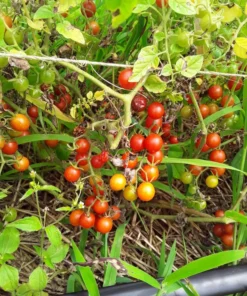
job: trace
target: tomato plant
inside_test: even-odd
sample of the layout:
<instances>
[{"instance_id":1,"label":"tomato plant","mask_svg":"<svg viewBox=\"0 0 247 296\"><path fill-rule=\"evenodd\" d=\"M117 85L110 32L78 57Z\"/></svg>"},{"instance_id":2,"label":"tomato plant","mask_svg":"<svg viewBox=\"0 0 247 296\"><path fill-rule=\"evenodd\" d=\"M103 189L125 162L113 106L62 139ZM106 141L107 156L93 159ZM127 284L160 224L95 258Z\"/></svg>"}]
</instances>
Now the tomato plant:
<instances>
[{"instance_id":1,"label":"tomato plant","mask_svg":"<svg viewBox=\"0 0 247 296\"><path fill-rule=\"evenodd\" d=\"M145 181L152 182L158 179L159 175L159 170L157 166L151 165L145 164L147 165L144 165L141 169L141 178Z\"/></svg>"},{"instance_id":2,"label":"tomato plant","mask_svg":"<svg viewBox=\"0 0 247 296\"><path fill-rule=\"evenodd\" d=\"M215 85L211 86L208 90L208 94L211 99L216 100L220 98L220 96L221 98L223 94L223 90L221 86L219 85Z\"/></svg>"},{"instance_id":3,"label":"tomato plant","mask_svg":"<svg viewBox=\"0 0 247 296\"><path fill-rule=\"evenodd\" d=\"M87 0L82 3L81 10L82 14L89 18L93 17L96 12L96 6L94 2L90 0Z\"/></svg>"},{"instance_id":4,"label":"tomato plant","mask_svg":"<svg viewBox=\"0 0 247 296\"><path fill-rule=\"evenodd\" d=\"M101 217L96 220L95 227L97 231L103 234L109 233L112 229L113 225L113 221L112 218L108 217Z\"/></svg>"},{"instance_id":5,"label":"tomato plant","mask_svg":"<svg viewBox=\"0 0 247 296\"><path fill-rule=\"evenodd\" d=\"M68 166L65 170L64 172L64 176L66 180L70 182L74 182L78 181L81 175L81 171L78 169L72 166Z\"/></svg>"},{"instance_id":6,"label":"tomato plant","mask_svg":"<svg viewBox=\"0 0 247 296\"><path fill-rule=\"evenodd\" d=\"M127 90L130 90L134 88L137 84L136 82L130 82L129 79L132 75L133 72L132 69L126 69L121 71L118 78L118 82L120 86L121 87Z\"/></svg>"},{"instance_id":7,"label":"tomato plant","mask_svg":"<svg viewBox=\"0 0 247 296\"><path fill-rule=\"evenodd\" d=\"M83 211L79 209L72 211L69 217L70 224L73 226L79 226L80 224L80 219L83 213Z\"/></svg>"},{"instance_id":8,"label":"tomato plant","mask_svg":"<svg viewBox=\"0 0 247 296\"><path fill-rule=\"evenodd\" d=\"M92 228L95 224L95 215L92 213L87 213L83 212L79 219L79 224L82 228L87 229Z\"/></svg>"},{"instance_id":9,"label":"tomato plant","mask_svg":"<svg viewBox=\"0 0 247 296\"><path fill-rule=\"evenodd\" d=\"M158 119L165 115L165 111L164 107L161 103L157 102L155 102L151 103L148 107L147 112L148 112L148 116L154 119Z\"/></svg>"},{"instance_id":10,"label":"tomato plant","mask_svg":"<svg viewBox=\"0 0 247 296\"><path fill-rule=\"evenodd\" d=\"M22 114L16 114L10 121L10 125L14 130L19 131L25 131L29 129L30 125L29 119L24 115Z\"/></svg>"},{"instance_id":11,"label":"tomato plant","mask_svg":"<svg viewBox=\"0 0 247 296\"><path fill-rule=\"evenodd\" d=\"M133 152L139 152L143 150L144 148L144 141L145 139L143 135L140 134L136 134L132 136L130 140L130 148L131 148Z\"/></svg>"},{"instance_id":12,"label":"tomato plant","mask_svg":"<svg viewBox=\"0 0 247 296\"><path fill-rule=\"evenodd\" d=\"M14 166L14 168L20 172L26 171L29 167L30 162L28 158L23 156L18 156L16 160L16 163L12 166Z\"/></svg>"},{"instance_id":13,"label":"tomato plant","mask_svg":"<svg viewBox=\"0 0 247 296\"><path fill-rule=\"evenodd\" d=\"M123 190L126 185L127 182L125 176L121 174L116 174L112 176L110 180L110 188L114 191L118 191Z\"/></svg>"},{"instance_id":14,"label":"tomato plant","mask_svg":"<svg viewBox=\"0 0 247 296\"><path fill-rule=\"evenodd\" d=\"M132 110L136 112L141 112L145 110L146 110L147 106L147 100L143 95L137 94L133 99L131 103Z\"/></svg>"},{"instance_id":15,"label":"tomato plant","mask_svg":"<svg viewBox=\"0 0 247 296\"><path fill-rule=\"evenodd\" d=\"M145 148L148 152L153 153L160 150L161 149L163 145L163 141L161 137L159 135L155 134L150 134L145 138L144 143L143 142Z\"/></svg>"},{"instance_id":16,"label":"tomato plant","mask_svg":"<svg viewBox=\"0 0 247 296\"><path fill-rule=\"evenodd\" d=\"M154 198L155 194L155 189L151 182L144 182L140 184L137 189L137 195L139 199L146 202L152 200Z\"/></svg>"},{"instance_id":17,"label":"tomato plant","mask_svg":"<svg viewBox=\"0 0 247 296\"><path fill-rule=\"evenodd\" d=\"M18 145L16 141L12 140L5 142L4 147L3 145L2 152L5 154L10 155L15 154L15 153L18 149Z\"/></svg>"}]
</instances>

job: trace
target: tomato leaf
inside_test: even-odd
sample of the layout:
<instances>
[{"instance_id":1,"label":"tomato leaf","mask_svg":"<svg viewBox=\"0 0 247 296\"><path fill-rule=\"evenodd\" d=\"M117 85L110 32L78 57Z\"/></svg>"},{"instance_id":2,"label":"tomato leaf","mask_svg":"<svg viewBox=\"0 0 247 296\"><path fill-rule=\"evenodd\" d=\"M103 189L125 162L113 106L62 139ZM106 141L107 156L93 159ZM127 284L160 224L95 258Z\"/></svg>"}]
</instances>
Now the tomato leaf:
<instances>
[{"instance_id":1,"label":"tomato leaf","mask_svg":"<svg viewBox=\"0 0 247 296\"><path fill-rule=\"evenodd\" d=\"M233 49L235 54L240 58L245 59L247 59L247 38L241 37L240 37L236 39L235 42Z\"/></svg>"},{"instance_id":2,"label":"tomato leaf","mask_svg":"<svg viewBox=\"0 0 247 296\"><path fill-rule=\"evenodd\" d=\"M69 9L69 8L77 6L79 3L80 5L82 1L80 0L59 0L58 3L59 1L58 7L58 11L59 13L63 12L67 12Z\"/></svg>"},{"instance_id":3,"label":"tomato leaf","mask_svg":"<svg viewBox=\"0 0 247 296\"><path fill-rule=\"evenodd\" d=\"M65 37L65 38L70 39L78 43L83 45L86 43L85 40L85 39L81 31L73 26L72 25L70 22L66 21L62 22L64 23L59 23L56 25L56 29L58 32L59 33Z\"/></svg>"},{"instance_id":4,"label":"tomato leaf","mask_svg":"<svg viewBox=\"0 0 247 296\"><path fill-rule=\"evenodd\" d=\"M192 1L186 0L169 0L169 5L173 11L174 10L176 13L180 14L185 15L194 15L196 14L196 10L195 5Z\"/></svg>"},{"instance_id":5,"label":"tomato leaf","mask_svg":"<svg viewBox=\"0 0 247 296\"><path fill-rule=\"evenodd\" d=\"M52 7L48 5L44 5L39 8L38 9L35 13L33 18L34 20L45 19L51 18L55 16L55 13L52 11Z\"/></svg>"},{"instance_id":6,"label":"tomato leaf","mask_svg":"<svg viewBox=\"0 0 247 296\"><path fill-rule=\"evenodd\" d=\"M161 93L165 91L167 87L167 84L163 81L156 75L150 75L147 79L144 86L149 91L153 93Z\"/></svg>"},{"instance_id":7,"label":"tomato leaf","mask_svg":"<svg viewBox=\"0 0 247 296\"><path fill-rule=\"evenodd\" d=\"M184 58L180 58L177 62L175 66L176 71L181 72L182 75L188 78L192 78L194 76L201 70L203 63L203 56L201 55L197 55L193 56L188 56Z\"/></svg>"}]
</instances>

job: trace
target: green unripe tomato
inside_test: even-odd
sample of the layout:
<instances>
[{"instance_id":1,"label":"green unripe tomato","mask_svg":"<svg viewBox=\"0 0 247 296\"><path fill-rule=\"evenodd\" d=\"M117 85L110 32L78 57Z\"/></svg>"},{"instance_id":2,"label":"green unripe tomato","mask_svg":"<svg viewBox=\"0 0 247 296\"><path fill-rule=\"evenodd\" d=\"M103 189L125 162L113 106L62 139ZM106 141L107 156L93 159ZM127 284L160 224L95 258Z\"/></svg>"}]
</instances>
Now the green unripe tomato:
<instances>
[{"instance_id":1,"label":"green unripe tomato","mask_svg":"<svg viewBox=\"0 0 247 296\"><path fill-rule=\"evenodd\" d=\"M197 193L197 186L190 184L188 189L188 193L191 195L193 195Z\"/></svg>"},{"instance_id":2,"label":"green unripe tomato","mask_svg":"<svg viewBox=\"0 0 247 296\"><path fill-rule=\"evenodd\" d=\"M30 68L27 75L28 80L30 85L36 86L39 82L39 76L37 72L33 70L35 69L31 68Z\"/></svg>"},{"instance_id":3,"label":"green unripe tomato","mask_svg":"<svg viewBox=\"0 0 247 296\"><path fill-rule=\"evenodd\" d=\"M181 175L180 180L181 180L183 184L190 184L193 180L193 175L189 172L185 172Z\"/></svg>"},{"instance_id":4,"label":"green unripe tomato","mask_svg":"<svg viewBox=\"0 0 247 296\"><path fill-rule=\"evenodd\" d=\"M222 66L217 67L217 71L223 73L228 73L228 67L224 65L220 65Z\"/></svg>"},{"instance_id":5,"label":"green unripe tomato","mask_svg":"<svg viewBox=\"0 0 247 296\"><path fill-rule=\"evenodd\" d=\"M228 73L237 73L238 71L238 65L236 63L232 62L229 66L228 69Z\"/></svg>"},{"instance_id":6,"label":"green unripe tomato","mask_svg":"<svg viewBox=\"0 0 247 296\"><path fill-rule=\"evenodd\" d=\"M210 71L216 71L216 67L213 65L211 64L207 66L207 69Z\"/></svg>"},{"instance_id":7,"label":"green unripe tomato","mask_svg":"<svg viewBox=\"0 0 247 296\"><path fill-rule=\"evenodd\" d=\"M177 36L176 43L176 44L183 48L187 48L190 47L190 42L189 33L185 31L180 32Z\"/></svg>"},{"instance_id":8,"label":"green unripe tomato","mask_svg":"<svg viewBox=\"0 0 247 296\"><path fill-rule=\"evenodd\" d=\"M181 116L183 119L187 119L191 117L193 113L193 107L188 105L187 105L183 107L180 112Z\"/></svg>"},{"instance_id":9,"label":"green unripe tomato","mask_svg":"<svg viewBox=\"0 0 247 296\"><path fill-rule=\"evenodd\" d=\"M23 77L16 78L13 83L13 87L16 91L21 92L23 92L27 90L29 86L29 82L27 78L25 76L21 76Z\"/></svg>"},{"instance_id":10,"label":"green unripe tomato","mask_svg":"<svg viewBox=\"0 0 247 296\"><path fill-rule=\"evenodd\" d=\"M222 52L220 48L218 47L214 48L212 51L212 55L214 59L217 59L221 57L222 56Z\"/></svg>"},{"instance_id":11,"label":"green unripe tomato","mask_svg":"<svg viewBox=\"0 0 247 296\"><path fill-rule=\"evenodd\" d=\"M0 57L0 67L1 69L6 67L8 64L8 58L2 57Z\"/></svg>"},{"instance_id":12,"label":"green unripe tomato","mask_svg":"<svg viewBox=\"0 0 247 296\"><path fill-rule=\"evenodd\" d=\"M29 92L30 96L33 98L37 98L41 97L42 93L42 91L41 90L36 88L35 89L31 89L30 87Z\"/></svg>"},{"instance_id":13,"label":"green unripe tomato","mask_svg":"<svg viewBox=\"0 0 247 296\"><path fill-rule=\"evenodd\" d=\"M8 45L14 45L14 39L15 39L17 44L20 45L23 41L24 37L23 33L19 30L18 31L16 30L11 32L7 30L5 33L4 38L5 43Z\"/></svg>"},{"instance_id":14,"label":"green unripe tomato","mask_svg":"<svg viewBox=\"0 0 247 296\"><path fill-rule=\"evenodd\" d=\"M28 55L36 55L37 57L37 52L31 47L30 47L26 49L25 53ZM40 63L40 61L38 60L28 60L29 64L32 65L36 65Z\"/></svg>"},{"instance_id":15,"label":"green unripe tomato","mask_svg":"<svg viewBox=\"0 0 247 296\"><path fill-rule=\"evenodd\" d=\"M40 74L40 82L43 83L48 84L52 84L55 80L55 72L53 70L49 69L43 69Z\"/></svg>"},{"instance_id":16,"label":"green unripe tomato","mask_svg":"<svg viewBox=\"0 0 247 296\"><path fill-rule=\"evenodd\" d=\"M232 117L231 118L227 118L223 120L223 125L228 128L230 128L234 125L234 121Z\"/></svg>"},{"instance_id":17,"label":"green unripe tomato","mask_svg":"<svg viewBox=\"0 0 247 296\"><path fill-rule=\"evenodd\" d=\"M13 222L17 217L17 210L14 208L10 207L9 209L8 207L4 216L4 220L8 222Z\"/></svg>"},{"instance_id":18,"label":"green unripe tomato","mask_svg":"<svg viewBox=\"0 0 247 296\"><path fill-rule=\"evenodd\" d=\"M193 208L198 211L201 211L205 209L207 205L206 201L202 199L198 200L197 199L194 203L194 207Z\"/></svg>"}]
</instances>

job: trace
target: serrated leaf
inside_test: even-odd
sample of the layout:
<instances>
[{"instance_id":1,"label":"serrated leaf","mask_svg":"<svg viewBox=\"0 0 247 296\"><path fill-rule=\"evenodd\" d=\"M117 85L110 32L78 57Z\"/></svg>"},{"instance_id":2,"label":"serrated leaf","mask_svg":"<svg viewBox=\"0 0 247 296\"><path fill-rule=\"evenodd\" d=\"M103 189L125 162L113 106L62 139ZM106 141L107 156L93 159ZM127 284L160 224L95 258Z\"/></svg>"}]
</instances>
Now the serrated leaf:
<instances>
[{"instance_id":1,"label":"serrated leaf","mask_svg":"<svg viewBox=\"0 0 247 296\"><path fill-rule=\"evenodd\" d=\"M8 226L5 227L14 227L23 231L30 232L35 231L39 231L42 227L42 226L39 219L37 217L33 216L29 217L26 217L22 219L20 219L6 225Z\"/></svg>"},{"instance_id":2,"label":"serrated leaf","mask_svg":"<svg viewBox=\"0 0 247 296\"><path fill-rule=\"evenodd\" d=\"M83 1L79 0L59 0L58 3L59 1L58 7L58 11L59 13L68 11L70 9L68 8L74 7L81 3Z\"/></svg>"},{"instance_id":3,"label":"serrated leaf","mask_svg":"<svg viewBox=\"0 0 247 296\"><path fill-rule=\"evenodd\" d=\"M48 5L44 5L40 7L35 13L33 19L35 20L42 19L46 19L51 18L55 16L55 14L52 10L52 7Z\"/></svg>"},{"instance_id":4,"label":"serrated leaf","mask_svg":"<svg viewBox=\"0 0 247 296\"><path fill-rule=\"evenodd\" d=\"M56 29L58 32L60 34L65 37L65 38L70 39L80 44L84 45L85 43L85 39L81 31L81 30L78 29L71 25L71 23L67 21L62 22L64 23L58 23L56 27Z\"/></svg>"},{"instance_id":5,"label":"serrated leaf","mask_svg":"<svg viewBox=\"0 0 247 296\"><path fill-rule=\"evenodd\" d=\"M138 56L138 60L134 63L133 73L129 80L131 82L139 82L142 77L146 75L148 71L152 68L156 69L158 67L160 60L158 57L158 50L156 46L152 45L153 46L148 46L142 49L139 54Z\"/></svg>"},{"instance_id":6,"label":"serrated leaf","mask_svg":"<svg viewBox=\"0 0 247 296\"><path fill-rule=\"evenodd\" d=\"M170 76L172 73L172 68L170 64L168 64L164 66L161 72L161 75L164 76Z\"/></svg>"},{"instance_id":7,"label":"serrated leaf","mask_svg":"<svg viewBox=\"0 0 247 296\"><path fill-rule=\"evenodd\" d=\"M20 235L19 231L15 228L9 227L11 228L5 228L0 235L0 254L4 255L5 254L11 254L15 252L18 248L20 243Z\"/></svg>"},{"instance_id":8,"label":"serrated leaf","mask_svg":"<svg viewBox=\"0 0 247 296\"><path fill-rule=\"evenodd\" d=\"M247 59L247 38L241 37L240 37L236 39L235 42L234 49L233 47L234 52L236 55L237 56L243 59Z\"/></svg>"},{"instance_id":9,"label":"serrated leaf","mask_svg":"<svg viewBox=\"0 0 247 296\"><path fill-rule=\"evenodd\" d=\"M5 291L11 292L15 290L18 286L19 278L19 273L17 269L13 267L6 264L3 264L0 268L0 288L1 288Z\"/></svg>"},{"instance_id":10,"label":"serrated leaf","mask_svg":"<svg viewBox=\"0 0 247 296\"><path fill-rule=\"evenodd\" d=\"M29 277L29 281L28 283L32 290L37 291L41 291L45 289L47 285L48 279L46 272L40 267L35 268Z\"/></svg>"},{"instance_id":11,"label":"serrated leaf","mask_svg":"<svg viewBox=\"0 0 247 296\"><path fill-rule=\"evenodd\" d=\"M150 75L147 79L144 86L147 90L154 93L161 93L165 91L167 87L167 84L163 81L156 75Z\"/></svg>"},{"instance_id":12,"label":"serrated leaf","mask_svg":"<svg viewBox=\"0 0 247 296\"><path fill-rule=\"evenodd\" d=\"M196 14L196 10L195 5L192 1L188 0L169 0L169 5L173 11L174 9L174 11L179 14L186 15L194 15Z\"/></svg>"},{"instance_id":13,"label":"serrated leaf","mask_svg":"<svg viewBox=\"0 0 247 296\"><path fill-rule=\"evenodd\" d=\"M60 230L54 225L50 225L45 228L45 229L47 236L51 244L55 246L59 246L61 244L62 240L62 236Z\"/></svg>"},{"instance_id":14,"label":"serrated leaf","mask_svg":"<svg viewBox=\"0 0 247 296\"><path fill-rule=\"evenodd\" d=\"M193 56L188 56L184 58L180 58L177 62L175 66L176 71L181 72L182 75L188 78L192 78L193 77L201 70L203 63L203 56L201 55L197 55Z\"/></svg>"},{"instance_id":15,"label":"serrated leaf","mask_svg":"<svg viewBox=\"0 0 247 296\"><path fill-rule=\"evenodd\" d=\"M34 23L31 19L27 18L25 19L27 19L27 23L29 26L30 27L33 29L38 30L42 30L44 25L44 21L40 20L34 21Z\"/></svg>"}]
</instances>

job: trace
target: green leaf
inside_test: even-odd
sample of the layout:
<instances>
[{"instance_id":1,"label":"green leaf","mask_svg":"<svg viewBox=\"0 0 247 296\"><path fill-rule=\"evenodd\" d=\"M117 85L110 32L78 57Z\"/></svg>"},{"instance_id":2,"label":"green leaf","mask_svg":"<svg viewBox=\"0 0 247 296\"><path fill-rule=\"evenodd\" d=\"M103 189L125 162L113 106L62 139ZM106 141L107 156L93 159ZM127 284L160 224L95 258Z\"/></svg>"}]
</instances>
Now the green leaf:
<instances>
[{"instance_id":1,"label":"green leaf","mask_svg":"<svg viewBox=\"0 0 247 296\"><path fill-rule=\"evenodd\" d=\"M19 278L19 273L17 269L13 267L6 264L3 264L0 268L0 287L5 291L11 292L15 290L18 286Z\"/></svg>"},{"instance_id":2,"label":"green leaf","mask_svg":"<svg viewBox=\"0 0 247 296\"><path fill-rule=\"evenodd\" d=\"M83 280L88 291L89 295L100 296L98 286L93 273L90 267L87 266L85 267L78 266L77 268ZM85 258L84 257L81 253L73 240L72 239L72 244L73 252L76 262L80 262L82 263L86 262Z\"/></svg>"},{"instance_id":3,"label":"green leaf","mask_svg":"<svg viewBox=\"0 0 247 296\"><path fill-rule=\"evenodd\" d=\"M32 29L39 30L39 31L43 29L44 23L44 21L40 20L40 21L38 20L34 22L30 19L29 18L25 18L27 19L27 23Z\"/></svg>"},{"instance_id":4,"label":"green leaf","mask_svg":"<svg viewBox=\"0 0 247 296\"><path fill-rule=\"evenodd\" d=\"M161 278L159 277L164 277L164 271L166 264L166 238L165 233L164 231L163 236L161 248L161 253L158 266L158 277Z\"/></svg>"},{"instance_id":5,"label":"green leaf","mask_svg":"<svg viewBox=\"0 0 247 296\"><path fill-rule=\"evenodd\" d=\"M23 284L18 287L16 295L19 296L33 296L32 290L31 290L30 286L26 283L24 284Z\"/></svg>"},{"instance_id":6,"label":"green leaf","mask_svg":"<svg viewBox=\"0 0 247 296\"><path fill-rule=\"evenodd\" d=\"M26 217L22 219L20 219L8 224L6 227L14 227L23 231L30 232L35 231L39 231L42 227L42 226L39 219L37 217L33 216L29 217Z\"/></svg>"},{"instance_id":7,"label":"green leaf","mask_svg":"<svg viewBox=\"0 0 247 296\"><path fill-rule=\"evenodd\" d=\"M164 76L170 76L171 75L173 70L172 69L171 65L167 64L162 68L161 75Z\"/></svg>"},{"instance_id":8,"label":"green leaf","mask_svg":"<svg viewBox=\"0 0 247 296\"><path fill-rule=\"evenodd\" d=\"M6 198L8 195L3 192L0 192L0 200Z\"/></svg>"},{"instance_id":9,"label":"green leaf","mask_svg":"<svg viewBox=\"0 0 247 296\"><path fill-rule=\"evenodd\" d=\"M46 234L49 240L52 245L57 246L61 245L62 241L62 236L60 230L54 225L50 225L45 228Z\"/></svg>"},{"instance_id":10,"label":"green leaf","mask_svg":"<svg viewBox=\"0 0 247 296\"><path fill-rule=\"evenodd\" d=\"M81 3L83 1L79 0L59 0L58 3L59 1L58 7L58 11L59 13L64 12L66 12L70 9L68 8L74 7Z\"/></svg>"},{"instance_id":11,"label":"green leaf","mask_svg":"<svg viewBox=\"0 0 247 296\"><path fill-rule=\"evenodd\" d=\"M9 228L5 228L0 235L0 254L4 255L5 254L11 254L15 252L18 248L20 243L20 234L18 230L14 228L10 227Z\"/></svg>"},{"instance_id":12,"label":"green leaf","mask_svg":"<svg viewBox=\"0 0 247 296\"><path fill-rule=\"evenodd\" d=\"M197 55L193 56L188 56L184 58L180 58L177 62L175 66L176 71L181 72L182 75L188 78L192 78L194 76L201 70L203 63L203 56L201 55Z\"/></svg>"},{"instance_id":13,"label":"green leaf","mask_svg":"<svg viewBox=\"0 0 247 296\"><path fill-rule=\"evenodd\" d=\"M151 6L152 5L146 4L138 4L134 10L133 9L133 13L138 14L149 9Z\"/></svg>"},{"instance_id":14,"label":"green leaf","mask_svg":"<svg viewBox=\"0 0 247 296\"><path fill-rule=\"evenodd\" d=\"M196 13L196 11L195 4L191 2L193 1L187 0L169 0L169 5L173 11L174 10L177 13L184 15L195 15Z\"/></svg>"},{"instance_id":15,"label":"green leaf","mask_svg":"<svg viewBox=\"0 0 247 296\"><path fill-rule=\"evenodd\" d=\"M24 200L30 196L34 193L34 189L30 188L30 190L29 188L21 198L20 201L23 201Z\"/></svg>"},{"instance_id":16,"label":"green leaf","mask_svg":"<svg viewBox=\"0 0 247 296\"><path fill-rule=\"evenodd\" d=\"M225 217L229 218L235 221L243 224L247 224L247 216L245 216L237 212L232 210L229 210L225 212Z\"/></svg>"},{"instance_id":17,"label":"green leaf","mask_svg":"<svg viewBox=\"0 0 247 296\"><path fill-rule=\"evenodd\" d=\"M133 72L133 73L129 80L131 82L139 82L142 77L144 77L151 68L155 69L158 67L160 60L158 57L158 50L156 46L152 45L153 46L149 46L142 48L138 56L138 58L134 65Z\"/></svg>"},{"instance_id":18,"label":"green leaf","mask_svg":"<svg viewBox=\"0 0 247 296\"><path fill-rule=\"evenodd\" d=\"M170 195L182 200L186 198L187 197L183 195L183 194L176 190L171 188L168 186L158 181L154 181L156 182L153 182L154 187L169 194L170 194Z\"/></svg>"},{"instance_id":19,"label":"green leaf","mask_svg":"<svg viewBox=\"0 0 247 296\"><path fill-rule=\"evenodd\" d=\"M34 142L36 142L48 140L53 140L64 141L68 143L74 143L74 137L68 136L70 135L62 134L33 134L28 136L15 138L15 141L19 144L24 144Z\"/></svg>"},{"instance_id":20,"label":"green leaf","mask_svg":"<svg viewBox=\"0 0 247 296\"><path fill-rule=\"evenodd\" d=\"M68 39L70 39L80 44L84 45L85 43L85 39L81 31L81 30L78 29L71 25L71 23L67 21L62 22L64 23L58 23L56 26L56 30L63 36Z\"/></svg>"},{"instance_id":21,"label":"green leaf","mask_svg":"<svg viewBox=\"0 0 247 296\"><path fill-rule=\"evenodd\" d=\"M167 260L164 271L162 275L164 277L164 281L172 272L173 265L176 257L176 241L174 241L169 254Z\"/></svg>"},{"instance_id":22,"label":"green leaf","mask_svg":"<svg viewBox=\"0 0 247 296\"><path fill-rule=\"evenodd\" d=\"M131 16L132 12L132 11L137 4L138 1L136 0L113 0L115 1L109 0L105 0L105 4L107 9L113 12L119 11L117 15L113 17L112 22L112 27L115 28L116 28Z\"/></svg>"},{"instance_id":23,"label":"green leaf","mask_svg":"<svg viewBox=\"0 0 247 296\"><path fill-rule=\"evenodd\" d=\"M33 19L35 20L42 19L46 19L54 17L55 15L52 10L52 7L48 5L44 5L39 8L38 9L35 13Z\"/></svg>"},{"instance_id":24,"label":"green leaf","mask_svg":"<svg viewBox=\"0 0 247 296\"><path fill-rule=\"evenodd\" d=\"M156 75L150 75L147 79L144 86L149 91L153 93L161 93L165 91L167 87L167 84L163 81Z\"/></svg>"},{"instance_id":25,"label":"green leaf","mask_svg":"<svg viewBox=\"0 0 247 296\"><path fill-rule=\"evenodd\" d=\"M48 281L48 278L46 273L41 267L37 267L37 268L33 270L29 277L29 281L28 283L31 288L35 291L41 291L45 289L47 285Z\"/></svg>"},{"instance_id":26,"label":"green leaf","mask_svg":"<svg viewBox=\"0 0 247 296\"><path fill-rule=\"evenodd\" d=\"M185 168L184 164L172 164L172 168L173 176L175 179L180 179L182 173L185 172Z\"/></svg>"},{"instance_id":27,"label":"green leaf","mask_svg":"<svg viewBox=\"0 0 247 296\"><path fill-rule=\"evenodd\" d=\"M219 253L210 255L193 261L186 265L182 267L167 277L165 281L165 285L168 286L173 284L183 279L185 279L192 276L218 267L244 258L245 254L245 251L225 251Z\"/></svg>"},{"instance_id":28,"label":"green leaf","mask_svg":"<svg viewBox=\"0 0 247 296\"><path fill-rule=\"evenodd\" d=\"M69 249L69 245L65 244L62 244L58 245L52 245L46 250L46 254L49 258L51 262L55 264L58 263L62 262L65 258L67 254Z\"/></svg>"},{"instance_id":29,"label":"green leaf","mask_svg":"<svg viewBox=\"0 0 247 296\"><path fill-rule=\"evenodd\" d=\"M126 224L122 224L117 228L112 246L110 254L110 258L120 258L121 251L122 247L122 243L125 232ZM108 262L104 277L104 280L103 287L106 287L111 286L116 284L117 274L117 270L109 263Z\"/></svg>"},{"instance_id":30,"label":"green leaf","mask_svg":"<svg viewBox=\"0 0 247 296\"><path fill-rule=\"evenodd\" d=\"M14 260L16 258L11 254L4 254L2 257L1 255L0 264L1 265L5 263L10 260Z\"/></svg>"},{"instance_id":31,"label":"green leaf","mask_svg":"<svg viewBox=\"0 0 247 296\"><path fill-rule=\"evenodd\" d=\"M233 50L236 56L238 56L238 57L243 59L247 59L247 38L243 37L240 37L236 39L235 42Z\"/></svg>"},{"instance_id":32,"label":"green leaf","mask_svg":"<svg viewBox=\"0 0 247 296\"><path fill-rule=\"evenodd\" d=\"M155 288L160 289L160 283L154 278L145 272L136 267L133 266L122 260L121 261L121 262L128 272L128 274L129 276L144 282L151 286Z\"/></svg>"}]
</instances>

